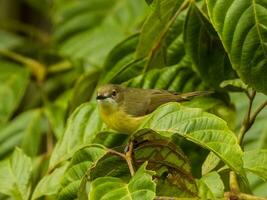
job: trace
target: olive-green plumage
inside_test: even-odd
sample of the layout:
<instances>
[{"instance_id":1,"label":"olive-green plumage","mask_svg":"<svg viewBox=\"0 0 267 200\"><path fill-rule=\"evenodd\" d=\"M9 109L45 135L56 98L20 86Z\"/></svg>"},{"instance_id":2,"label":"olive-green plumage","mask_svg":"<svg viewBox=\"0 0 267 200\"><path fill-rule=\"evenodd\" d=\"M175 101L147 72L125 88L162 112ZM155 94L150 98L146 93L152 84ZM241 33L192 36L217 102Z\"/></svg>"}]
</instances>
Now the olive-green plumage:
<instances>
[{"instance_id":1,"label":"olive-green plumage","mask_svg":"<svg viewBox=\"0 0 267 200\"><path fill-rule=\"evenodd\" d=\"M212 93L207 91L192 92L181 94L170 92L165 90L153 89L148 89L130 88L124 87L120 85L109 84L99 87L97 93L97 98L99 106L100 114L104 122L110 127L115 130L129 134L135 131L142 122L146 116L152 112L158 107L163 104L170 102L180 102L189 100L192 97L206 95Z\"/></svg>"}]
</instances>

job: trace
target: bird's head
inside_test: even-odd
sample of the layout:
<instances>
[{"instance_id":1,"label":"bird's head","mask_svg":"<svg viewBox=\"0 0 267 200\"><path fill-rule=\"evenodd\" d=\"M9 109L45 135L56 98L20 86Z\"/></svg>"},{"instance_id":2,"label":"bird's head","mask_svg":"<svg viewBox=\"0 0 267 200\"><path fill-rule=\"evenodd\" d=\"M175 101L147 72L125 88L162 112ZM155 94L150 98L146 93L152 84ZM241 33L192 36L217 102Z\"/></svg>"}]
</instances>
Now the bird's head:
<instances>
[{"instance_id":1,"label":"bird's head","mask_svg":"<svg viewBox=\"0 0 267 200\"><path fill-rule=\"evenodd\" d=\"M97 97L96 97L98 102L101 106L113 108L117 107L119 105L123 98L123 89L125 89L121 86L120 85L108 84L109 85L104 85L99 87L97 91Z\"/></svg>"}]
</instances>

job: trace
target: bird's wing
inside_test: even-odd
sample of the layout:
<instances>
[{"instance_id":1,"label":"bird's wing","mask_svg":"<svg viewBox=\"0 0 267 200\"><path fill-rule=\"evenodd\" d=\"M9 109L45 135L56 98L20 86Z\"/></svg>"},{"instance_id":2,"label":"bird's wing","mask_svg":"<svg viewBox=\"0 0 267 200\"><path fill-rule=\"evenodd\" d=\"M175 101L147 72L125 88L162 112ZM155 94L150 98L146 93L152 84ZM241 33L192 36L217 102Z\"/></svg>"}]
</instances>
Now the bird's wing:
<instances>
[{"instance_id":1,"label":"bird's wing","mask_svg":"<svg viewBox=\"0 0 267 200\"><path fill-rule=\"evenodd\" d=\"M124 96L124 105L122 105L122 107L126 113L127 113L135 117L143 116L147 114L147 110L149 105L150 99L148 90L141 89L135 88L127 88L127 90L125 90L126 94Z\"/></svg>"},{"instance_id":2,"label":"bird's wing","mask_svg":"<svg viewBox=\"0 0 267 200\"><path fill-rule=\"evenodd\" d=\"M130 88L127 90L127 94L125 97L124 102L128 102L123 106L125 112L126 112L133 116L137 117L146 115L152 112L159 106L165 103L170 102L174 102L178 101L179 97L169 92L164 90L152 89L142 89Z\"/></svg>"},{"instance_id":3,"label":"bird's wing","mask_svg":"<svg viewBox=\"0 0 267 200\"><path fill-rule=\"evenodd\" d=\"M167 91L168 90L148 89L141 89L131 88L131 89L126 92L128 92L127 97L124 102L127 102L127 105L124 105L124 107L125 111L133 116L143 116L148 114L152 112L157 108L162 105L169 102L180 102L187 101L191 98L197 96L201 96L209 94L213 92L203 91L199 91L180 94Z\"/></svg>"}]
</instances>

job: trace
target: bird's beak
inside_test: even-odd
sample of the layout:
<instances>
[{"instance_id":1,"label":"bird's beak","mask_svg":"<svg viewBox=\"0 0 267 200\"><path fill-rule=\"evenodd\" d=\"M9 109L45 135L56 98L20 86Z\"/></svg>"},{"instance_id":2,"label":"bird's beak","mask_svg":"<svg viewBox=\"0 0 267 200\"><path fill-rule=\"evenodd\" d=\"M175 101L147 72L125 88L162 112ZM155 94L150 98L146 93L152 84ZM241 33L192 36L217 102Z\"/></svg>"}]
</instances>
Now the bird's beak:
<instances>
[{"instance_id":1,"label":"bird's beak","mask_svg":"<svg viewBox=\"0 0 267 200\"><path fill-rule=\"evenodd\" d=\"M95 98L98 100L104 100L108 98L108 97L103 95L99 95Z\"/></svg>"}]
</instances>

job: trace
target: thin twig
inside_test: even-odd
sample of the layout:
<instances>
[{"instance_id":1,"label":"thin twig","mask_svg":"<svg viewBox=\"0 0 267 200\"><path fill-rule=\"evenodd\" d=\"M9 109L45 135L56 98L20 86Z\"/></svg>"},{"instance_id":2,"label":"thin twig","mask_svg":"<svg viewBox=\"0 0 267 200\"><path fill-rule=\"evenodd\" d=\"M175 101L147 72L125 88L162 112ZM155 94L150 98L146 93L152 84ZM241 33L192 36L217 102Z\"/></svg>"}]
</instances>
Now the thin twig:
<instances>
[{"instance_id":1,"label":"thin twig","mask_svg":"<svg viewBox=\"0 0 267 200\"><path fill-rule=\"evenodd\" d=\"M121 157L122 159L126 159L124 154L121 153L117 151L110 149L109 148L108 153Z\"/></svg>"},{"instance_id":2,"label":"thin twig","mask_svg":"<svg viewBox=\"0 0 267 200\"><path fill-rule=\"evenodd\" d=\"M250 123L253 124L255 120L258 115L267 105L267 100L264 102L259 106L251 117L250 119Z\"/></svg>"},{"instance_id":3,"label":"thin twig","mask_svg":"<svg viewBox=\"0 0 267 200\"><path fill-rule=\"evenodd\" d=\"M243 122L242 126L238 135L238 144L240 144L241 145L245 134L249 129L251 126L251 122L250 118L252 109L253 102L256 94L256 91L253 90L251 94L247 91L246 93L249 99L249 107L247 113Z\"/></svg>"}]
</instances>

